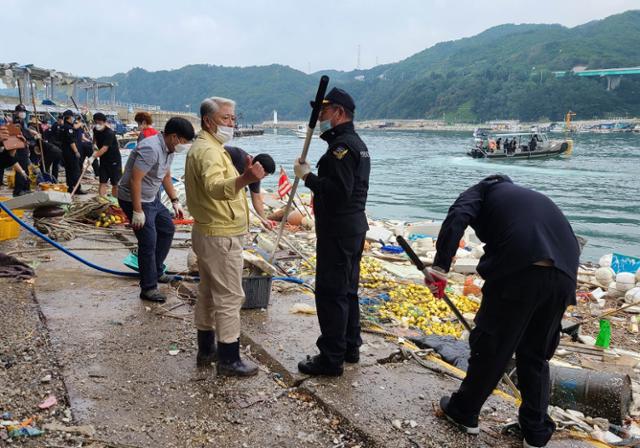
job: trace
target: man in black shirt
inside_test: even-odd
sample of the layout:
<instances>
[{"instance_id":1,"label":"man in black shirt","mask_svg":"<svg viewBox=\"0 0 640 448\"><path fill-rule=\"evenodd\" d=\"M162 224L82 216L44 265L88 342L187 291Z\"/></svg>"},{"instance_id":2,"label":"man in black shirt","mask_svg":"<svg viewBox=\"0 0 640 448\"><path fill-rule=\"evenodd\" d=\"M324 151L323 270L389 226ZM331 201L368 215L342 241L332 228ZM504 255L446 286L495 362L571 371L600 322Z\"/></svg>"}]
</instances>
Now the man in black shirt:
<instances>
[{"instance_id":1,"label":"man in black shirt","mask_svg":"<svg viewBox=\"0 0 640 448\"><path fill-rule=\"evenodd\" d=\"M261 187L260 180L256 182L248 185L251 195L252 205L257 214L267 222L267 219L264 210L264 204L261 192ZM246 156L249 154L239 147L225 146L224 148L230 156L233 164L239 174L243 174L246 166ZM258 154L253 159L253 163L258 162L262 165L267 175L273 174L275 171L275 163L269 154Z\"/></svg>"},{"instance_id":2,"label":"man in black shirt","mask_svg":"<svg viewBox=\"0 0 640 448\"><path fill-rule=\"evenodd\" d=\"M469 337L471 353L467 375L457 392L441 399L440 406L446 417L466 433L478 434L478 418L482 405L496 386L515 351L517 373L522 402L519 411L519 421L525 440L524 447L541 447L546 445L556 427L546 412L549 402L549 362L559 342L561 320L567 306L576 303L576 282L580 248L569 222L557 206L546 196L515 184L506 176L494 174L462 193L450 208L437 239L433 268L426 271L427 285L436 280L445 280L460 241L467 226L471 226L480 240L486 244L476 271L484 278L483 299L475 320L476 325Z\"/></svg>"},{"instance_id":3,"label":"man in black shirt","mask_svg":"<svg viewBox=\"0 0 640 448\"><path fill-rule=\"evenodd\" d=\"M71 193L80 179L81 170L80 169L80 162L81 154L76 142L76 131L73 126L74 120L74 113L70 109L63 112L64 123L60 135L63 160L63 164L65 168L65 174L68 191ZM76 194L80 195L86 194L79 185Z\"/></svg>"},{"instance_id":4,"label":"man in black shirt","mask_svg":"<svg viewBox=\"0 0 640 448\"><path fill-rule=\"evenodd\" d=\"M318 175L313 174L308 163L297 160L294 166L295 173L315 195L313 200L315 215L317 261L316 272L316 305L321 334L316 342L321 354L302 360L297 366L300 371L307 374L337 376L343 375L343 362L354 363L359 362L359 348L361 344L359 304L358 293L360 265L368 225L365 209L369 183L370 159L367 147L355 131L353 121L355 103L349 94L342 89L334 88L328 93L323 101L319 117L320 137L328 143L327 151L318 161Z\"/></svg>"},{"instance_id":5,"label":"man in black shirt","mask_svg":"<svg viewBox=\"0 0 640 448\"><path fill-rule=\"evenodd\" d=\"M26 123L27 113L26 107L22 104L18 104L14 109L13 123L19 126L22 134L26 143L25 148L17 149L14 156L24 172L29 172L30 158L30 150L35 144L35 139L31 132L30 132ZM14 185L13 196L19 196L30 193L30 181L28 177L26 179L21 176L16 176Z\"/></svg>"},{"instance_id":6,"label":"man in black shirt","mask_svg":"<svg viewBox=\"0 0 640 448\"><path fill-rule=\"evenodd\" d=\"M103 113L99 112L93 115L93 120L95 124L94 131L94 148L98 148L93 154L85 163L92 164L96 158L100 158L99 171L99 195L104 196L107 194L108 182L110 182L112 187L112 196L117 197L118 182L122 176L122 163L120 151L115 132L106 125L107 119Z\"/></svg>"}]
</instances>

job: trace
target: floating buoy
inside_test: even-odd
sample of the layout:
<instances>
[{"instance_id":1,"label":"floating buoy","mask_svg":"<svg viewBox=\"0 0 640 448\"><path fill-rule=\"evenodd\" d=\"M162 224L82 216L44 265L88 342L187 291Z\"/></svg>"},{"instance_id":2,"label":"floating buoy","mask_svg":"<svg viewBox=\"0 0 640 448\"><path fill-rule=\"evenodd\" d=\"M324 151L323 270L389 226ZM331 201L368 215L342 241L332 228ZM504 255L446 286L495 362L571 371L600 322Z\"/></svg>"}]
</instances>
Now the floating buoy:
<instances>
[{"instance_id":1,"label":"floating buoy","mask_svg":"<svg viewBox=\"0 0 640 448\"><path fill-rule=\"evenodd\" d=\"M617 290L623 293L631 289L635 286L635 274L627 272L621 272L616 275L616 282L615 282Z\"/></svg>"},{"instance_id":2,"label":"floating buoy","mask_svg":"<svg viewBox=\"0 0 640 448\"><path fill-rule=\"evenodd\" d=\"M287 221L288 223L294 226L300 226L302 223L303 217L302 213L296 210L292 212L288 215Z\"/></svg>"},{"instance_id":3,"label":"floating buoy","mask_svg":"<svg viewBox=\"0 0 640 448\"><path fill-rule=\"evenodd\" d=\"M595 277L598 283L602 285L609 285L613 281L615 277L615 273L612 268L608 267L599 267L595 272Z\"/></svg>"},{"instance_id":4,"label":"floating buoy","mask_svg":"<svg viewBox=\"0 0 640 448\"><path fill-rule=\"evenodd\" d=\"M613 254L604 254L599 260L599 266L602 267L611 267L612 260L613 258Z\"/></svg>"},{"instance_id":5,"label":"floating buoy","mask_svg":"<svg viewBox=\"0 0 640 448\"><path fill-rule=\"evenodd\" d=\"M624 299L626 303L640 303L640 287L635 287L628 290L625 294L625 299Z\"/></svg>"}]
</instances>

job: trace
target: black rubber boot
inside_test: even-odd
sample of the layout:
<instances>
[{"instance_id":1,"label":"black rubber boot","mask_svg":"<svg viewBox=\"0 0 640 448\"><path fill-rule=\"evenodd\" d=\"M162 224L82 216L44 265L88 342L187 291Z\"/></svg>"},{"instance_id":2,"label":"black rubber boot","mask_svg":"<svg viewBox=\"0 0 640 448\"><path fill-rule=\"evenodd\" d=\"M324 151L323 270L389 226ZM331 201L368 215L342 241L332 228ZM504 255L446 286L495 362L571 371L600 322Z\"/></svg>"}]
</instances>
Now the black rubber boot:
<instances>
[{"instance_id":1,"label":"black rubber boot","mask_svg":"<svg viewBox=\"0 0 640 448\"><path fill-rule=\"evenodd\" d=\"M308 355L305 360L298 362L298 370L304 374L318 376L318 375L327 376L341 376L343 373L343 366L332 365L321 355L316 355L312 357Z\"/></svg>"},{"instance_id":2,"label":"black rubber boot","mask_svg":"<svg viewBox=\"0 0 640 448\"><path fill-rule=\"evenodd\" d=\"M359 347L354 347L356 348L348 348L345 354L344 362L345 360L345 362L354 364L359 362L360 358Z\"/></svg>"},{"instance_id":3,"label":"black rubber boot","mask_svg":"<svg viewBox=\"0 0 640 448\"><path fill-rule=\"evenodd\" d=\"M233 376L244 377L253 376L258 373L258 368L256 364L248 360L245 361L241 360L239 350L240 346L239 341L232 343L218 343L218 353L217 374L223 376Z\"/></svg>"},{"instance_id":4,"label":"black rubber boot","mask_svg":"<svg viewBox=\"0 0 640 448\"><path fill-rule=\"evenodd\" d=\"M197 333L198 348L197 359L197 367L210 367L213 363L217 361L217 354L215 344L215 332L212 330L206 331L202 330L198 330Z\"/></svg>"}]
</instances>

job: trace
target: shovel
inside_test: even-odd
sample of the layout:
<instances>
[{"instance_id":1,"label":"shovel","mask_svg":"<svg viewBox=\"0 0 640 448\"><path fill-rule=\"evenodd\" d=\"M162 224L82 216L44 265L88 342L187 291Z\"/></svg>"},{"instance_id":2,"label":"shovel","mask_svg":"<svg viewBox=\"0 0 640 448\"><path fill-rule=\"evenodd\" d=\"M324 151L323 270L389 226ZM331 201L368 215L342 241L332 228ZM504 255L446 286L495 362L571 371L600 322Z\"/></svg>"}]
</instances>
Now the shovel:
<instances>
[{"instance_id":1,"label":"shovel","mask_svg":"<svg viewBox=\"0 0 640 448\"><path fill-rule=\"evenodd\" d=\"M440 294L439 294L454 314L460 323L470 332L472 329L470 325L456 306L450 299L444 290L447 282L439 282L435 284ZM406 240L401 236L397 236L396 239L398 243L404 250L418 270L424 273L427 268L414 251ZM503 372L502 379L506 385L510 388L516 399L521 400L521 394L515 385L506 373Z\"/></svg>"}]
</instances>

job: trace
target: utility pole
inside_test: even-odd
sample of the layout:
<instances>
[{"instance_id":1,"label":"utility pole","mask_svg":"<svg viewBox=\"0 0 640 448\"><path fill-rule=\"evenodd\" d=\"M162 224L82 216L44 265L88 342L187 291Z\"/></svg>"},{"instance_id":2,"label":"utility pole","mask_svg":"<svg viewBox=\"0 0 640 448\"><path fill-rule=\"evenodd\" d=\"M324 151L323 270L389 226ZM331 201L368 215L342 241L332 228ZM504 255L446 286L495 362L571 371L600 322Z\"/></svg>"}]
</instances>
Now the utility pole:
<instances>
[{"instance_id":1,"label":"utility pole","mask_svg":"<svg viewBox=\"0 0 640 448\"><path fill-rule=\"evenodd\" d=\"M357 51L357 65L356 69L360 70L361 54L361 46L362 45L358 44Z\"/></svg>"}]
</instances>

